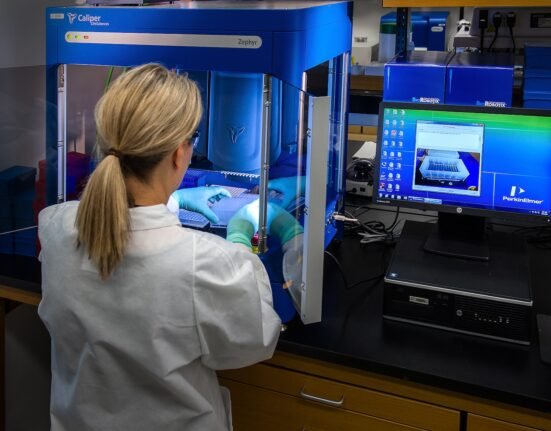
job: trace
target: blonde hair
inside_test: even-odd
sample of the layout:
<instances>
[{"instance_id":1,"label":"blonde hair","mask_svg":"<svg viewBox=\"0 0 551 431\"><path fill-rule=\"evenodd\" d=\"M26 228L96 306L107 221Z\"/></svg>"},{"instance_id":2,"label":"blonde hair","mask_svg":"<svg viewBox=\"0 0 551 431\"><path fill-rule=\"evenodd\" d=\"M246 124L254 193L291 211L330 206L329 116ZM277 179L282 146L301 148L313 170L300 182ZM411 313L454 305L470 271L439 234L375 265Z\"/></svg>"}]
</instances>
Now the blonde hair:
<instances>
[{"instance_id":1,"label":"blonde hair","mask_svg":"<svg viewBox=\"0 0 551 431\"><path fill-rule=\"evenodd\" d=\"M104 157L90 177L81 198L75 224L78 232L77 247L82 245L98 269L102 278L106 280L123 258L128 240L130 224L129 208L134 198L128 194L125 183L125 177L132 176L143 182L147 182L152 169L165 157L177 149L185 140L190 138L199 124L202 114L201 97L196 84L185 76L178 75L157 64L148 64L133 69L120 76L109 88L96 105L95 114L98 138L98 149Z\"/></svg>"}]
</instances>

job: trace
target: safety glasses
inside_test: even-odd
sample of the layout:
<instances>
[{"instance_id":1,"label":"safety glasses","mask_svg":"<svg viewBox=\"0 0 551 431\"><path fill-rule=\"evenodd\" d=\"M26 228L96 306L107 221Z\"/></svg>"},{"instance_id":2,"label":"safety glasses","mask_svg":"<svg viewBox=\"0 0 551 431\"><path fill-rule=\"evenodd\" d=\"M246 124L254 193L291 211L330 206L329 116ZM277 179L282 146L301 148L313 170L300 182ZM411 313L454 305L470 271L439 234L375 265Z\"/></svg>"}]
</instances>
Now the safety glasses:
<instances>
[{"instance_id":1,"label":"safety glasses","mask_svg":"<svg viewBox=\"0 0 551 431\"><path fill-rule=\"evenodd\" d=\"M196 130L191 137L189 141L193 148L194 151L196 149L199 142L200 135L200 131L198 130Z\"/></svg>"}]
</instances>

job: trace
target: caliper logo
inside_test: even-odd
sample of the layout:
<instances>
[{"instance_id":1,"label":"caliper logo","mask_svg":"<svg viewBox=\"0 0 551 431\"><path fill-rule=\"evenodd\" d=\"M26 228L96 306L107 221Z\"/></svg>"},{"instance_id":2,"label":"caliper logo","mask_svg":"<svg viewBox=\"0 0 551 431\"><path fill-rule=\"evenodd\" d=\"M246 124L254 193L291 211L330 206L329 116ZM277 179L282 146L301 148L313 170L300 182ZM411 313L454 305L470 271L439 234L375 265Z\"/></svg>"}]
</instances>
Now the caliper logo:
<instances>
[{"instance_id":1,"label":"caliper logo","mask_svg":"<svg viewBox=\"0 0 551 431\"><path fill-rule=\"evenodd\" d=\"M67 13L68 20L70 25L72 25L76 22L81 23L87 23L92 26L109 26L109 22L103 22L101 16L97 15L83 14L71 13Z\"/></svg>"}]
</instances>

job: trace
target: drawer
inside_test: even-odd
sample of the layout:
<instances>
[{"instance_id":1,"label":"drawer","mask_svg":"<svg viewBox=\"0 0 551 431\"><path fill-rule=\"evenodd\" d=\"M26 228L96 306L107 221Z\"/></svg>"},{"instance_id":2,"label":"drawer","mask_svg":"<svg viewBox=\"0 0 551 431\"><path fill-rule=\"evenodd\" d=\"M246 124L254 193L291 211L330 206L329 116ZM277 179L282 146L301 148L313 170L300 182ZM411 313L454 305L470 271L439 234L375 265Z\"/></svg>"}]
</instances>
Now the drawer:
<instances>
[{"instance_id":1,"label":"drawer","mask_svg":"<svg viewBox=\"0 0 551 431\"><path fill-rule=\"evenodd\" d=\"M230 380L220 379L220 383L231 391L233 425L235 431L326 431L423 431L418 428L400 424L369 416L327 406L302 399Z\"/></svg>"},{"instance_id":2,"label":"drawer","mask_svg":"<svg viewBox=\"0 0 551 431\"><path fill-rule=\"evenodd\" d=\"M467 431L541 431L534 428L524 426L489 418L482 416L472 414L468 414Z\"/></svg>"},{"instance_id":3,"label":"drawer","mask_svg":"<svg viewBox=\"0 0 551 431\"><path fill-rule=\"evenodd\" d=\"M326 400L331 404L340 404L337 409L351 411L426 430L437 431L451 431L459 429L460 415L457 411L355 386L291 371L263 364L260 364L240 370L225 371L218 374L222 377L295 397L310 399L319 398Z\"/></svg>"}]
</instances>

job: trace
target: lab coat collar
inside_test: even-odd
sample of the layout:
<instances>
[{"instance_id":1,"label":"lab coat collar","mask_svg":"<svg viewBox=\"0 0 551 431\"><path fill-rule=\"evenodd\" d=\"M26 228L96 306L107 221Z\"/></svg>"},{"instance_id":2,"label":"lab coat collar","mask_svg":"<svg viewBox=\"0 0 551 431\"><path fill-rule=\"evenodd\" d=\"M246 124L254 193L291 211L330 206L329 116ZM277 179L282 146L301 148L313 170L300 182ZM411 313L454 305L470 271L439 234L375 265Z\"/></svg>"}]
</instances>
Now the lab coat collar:
<instances>
[{"instance_id":1,"label":"lab coat collar","mask_svg":"<svg viewBox=\"0 0 551 431\"><path fill-rule=\"evenodd\" d=\"M135 231L155 229L172 226L182 226L177 216L169 211L166 205L160 204L159 205L136 207L130 209L131 227L130 231Z\"/></svg>"}]
</instances>

